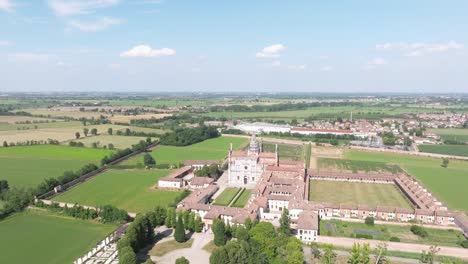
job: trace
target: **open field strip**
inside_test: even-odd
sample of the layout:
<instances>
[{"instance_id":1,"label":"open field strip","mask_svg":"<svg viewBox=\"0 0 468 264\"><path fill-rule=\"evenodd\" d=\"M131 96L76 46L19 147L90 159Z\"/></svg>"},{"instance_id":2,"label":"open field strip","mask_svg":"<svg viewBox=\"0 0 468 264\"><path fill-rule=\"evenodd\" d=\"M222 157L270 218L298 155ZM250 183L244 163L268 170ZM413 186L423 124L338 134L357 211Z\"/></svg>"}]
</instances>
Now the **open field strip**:
<instances>
[{"instance_id":1,"label":"open field strip","mask_svg":"<svg viewBox=\"0 0 468 264\"><path fill-rule=\"evenodd\" d=\"M27 109L21 109L21 111L29 113L33 115L40 116L55 118L60 117L68 117L77 119L82 118L98 118L102 115L103 116L110 116L109 114L100 112L94 112L88 111L84 112L78 111L66 111L52 110L45 108L31 108Z\"/></svg>"},{"instance_id":2,"label":"open field strip","mask_svg":"<svg viewBox=\"0 0 468 264\"><path fill-rule=\"evenodd\" d=\"M455 230L424 228L428 233L427 237L423 238L414 234L410 230L410 226L389 225L381 224L376 224L372 226L356 222L348 222L337 220L321 220L320 225L321 235L343 237L356 237L356 235L368 235L372 236L372 239L389 241L391 237L397 237L402 243L412 243L433 245L435 244L439 246L462 247L458 244L465 239L461 231Z\"/></svg>"},{"instance_id":3,"label":"open field strip","mask_svg":"<svg viewBox=\"0 0 468 264\"><path fill-rule=\"evenodd\" d=\"M84 137L83 129L88 127L89 131L88 137L92 133L90 131L94 128L98 129L98 134L107 134L107 130L111 127L114 131L121 130L127 128L126 126L111 125L107 124L103 125L89 125L85 127L78 123L77 126L66 127L46 128L40 129L18 130L0 131L0 142L7 141L8 143L13 142L24 142L34 140L38 141L42 140L46 141L49 139L59 140L57 141L61 142L75 139L75 133L79 132L82 137ZM62 122L57 122L55 124L59 124Z\"/></svg>"},{"instance_id":4,"label":"open field strip","mask_svg":"<svg viewBox=\"0 0 468 264\"><path fill-rule=\"evenodd\" d=\"M128 148L142 140L146 140L146 137L125 136L107 135L100 135L96 136L83 138L81 138L77 140L72 140L75 142L81 142L87 147L92 147L93 142L98 142L98 148L101 148L105 146L108 146L108 144L113 144L116 149L123 149Z\"/></svg>"},{"instance_id":5,"label":"open field strip","mask_svg":"<svg viewBox=\"0 0 468 264\"><path fill-rule=\"evenodd\" d=\"M398 165L392 164L388 164L384 162L369 161L355 160L342 159L330 158L318 158L318 168L319 170L335 169L347 171L352 171L353 173L362 172L372 172L376 173L383 172L395 174L404 172Z\"/></svg>"},{"instance_id":6,"label":"open field strip","mask_svg":"<svg viewBox=\"0 0 468 264\"><path fill-rule=\"evenodd\" d=\"M238 196L236 200L232 202L231 207L236 207L243 208L247 203L250 198L251 194L251 190L245 189L245 187L242 191L242 193Z\"/></svg>"},{"instance_id":7,"label":"open field strip","mask_svg":"<svg viewBox=\"0 0 468 264\"><path fill-rule=\"evenodd\" d=\"M36 131L39 129L50 129L59 128L78 127L82 125L82 123L78 121L67 121L59 120L55 121L54 119L55 122L42 123L24 124L16 124L4 123L0 123L0 131L9 131L13 130L15 131L11 133L13 133L21 131Z\"/></svg>"},{"instance_id":8,"label":"open field strip","mask_svg":"<svg viewBox=\"0 0 468 264\"><path fill-rule=\"evenodd\" d=\"M446 129L428 129L428 131L439 135L440 136L442 140L451 140L468 142L468 129L450 128Z\"/></svg>"},{"instance_id":9,"label":"open field strip","mask_svg":"<svg viewBox=\"0 0 468 264\"><path fill-rule=\"evenodd\" d=\"M152 99L154 100L113 100L109 102L109 105L114 106L130 106L151 107L155 107L159 108L163 107L182 106L205 106L210 104L207 100L178 100L166 99L158 100Z\"/></svg>"},{"instance_id":10,"label":"open field strip","mask_svg":"<svg viewBox=\"0 0 468 264\"><path fill-rule=\"evenodd\" d=\"M169 205L180 195L181 191L167 191L153 188L161 177L168 175L172 171L168 170L115 170L111 169L86 181L55 197L52 200L60 202L73 203L77 203L82 205L97 206L110 204L133 213L146 212L158 205L165 206Z\"/></svg>"},{"instance_id":11,"label":"open field strip","mask_svg":"<svg viewBox=\"0 0 468 264\"><path fill-rule=\"evenodd\" d=\"M372 152L355 150L346 150L345 155L346 159L358 160L377 161L397 164L418 180L435 195L435 197L445 203L450 209L454 209L468 211L468 204L463 197L466 197L466 191L468 184L468 161L450 160L448 168L444 168L440 166L442 161L440 158L434 158L418 156L389 153Z\"/></svg>"},{"instance_id":12,"label":"open field strip","mask_svg":"<svg viewBox=\"0 0 468 264\"><path fill-rule=\"evenodd\" d=\"M397 188L397 187L392 184L366 183L347 182L341 181L315 180L310 180L310 193L309 198L311 201L324 202L329 202L335 204L347 204L356 206L361 205L366 205L374 207L379 206L389 206L403 208L412 208L410 203Z\"/></svg>"},{"instance_id":13,"label":"open field strip","mask_svg":"<svg viewBox=\"0 0 468 264\"><path fill-rule=\"evenodd\" d=\"M92 248L114 230L116 226L71 218L38 211L30 210L22 213L17 213L0 221L0 248L2 248L0 256L0 263L19 264L29 263L44 264L56 264L71 263Z\"/></svg>"},{"instance_id":14,"label":"open field strip","mask_svg":"<svg viewBox=\"0 0 468 264\"><path fill-rule=\"evenodd\" d=\"M301 145L278 144L278 149L280 158L288 159L296 161L300 161L304 160L304 147ZM275 144L273 143L263 143L263 151L266 152L275 152Z\"/></svg>"},{"instance_id":15,"label":"open field strip","mask_svg":"<svg viewBox=\"0 0 468 264\"><path fill-rule=\"evenodd\" d=\"M213 203L215 205L224 206L228 206L231 202L242 189L241 188L229 187L228 187L217 197Z\"/></svg>"},{"instance_id":16,"label":"open field strip","mask_svg":"<svg viewBox=\"0 0 468 264\"><path fill-rule=\"evenodd\" d=\"M76 171L86 164L93 163L99 165L102 158L113 152L109 150L97 149L77 148L65 146L51 145L35 145L33 146L20 146L4 148L0 148L0 167L2 171L0 178L8 181L11 186L24 187L32 187L36 185L46 178L57 177L62 175L66 171Z\"/></svg>"},{"instance_id":17,"label":"open field strip","mask_svg":"<svg viewBox=\"0 0 468 264\"><path fill-rule=\"evenodd\" d=\"M468 145L418 145L419 150L422 152L433 153L447 155L451 155L468 157Z\"/></svg>"},{"instance_id":18,"label":"open field strip","mask_svg":"<svg viewBox=\"0 0 468 264\"><path fill-rule=\"evenodd\" d=\"M115 115L109 118L110 121L114 123L116 122L119 123L128 123L132 120L145 119L159 119L165 117L173 115L171 114L160 114L144 113L146 114L134 115Z\"/></svg>"},{"instance_id":19,"label":"open field strip","mask_svg":"<svg viewBox=\"0 0 468 264\"><path fill-rule=\"evenodd\" d=\"M217 138L211 139L185 147L166 146L158 145L151 153L151 154L158 164L169 164L182 163L186 160L223 160L228 154L230 143L233 143L233 149L239 149L247 143L247 139L243 138L219 137ZM139 155L122 163L127 165L132 164L143 163L143 156Z\"/></svg>"}]
</instances>

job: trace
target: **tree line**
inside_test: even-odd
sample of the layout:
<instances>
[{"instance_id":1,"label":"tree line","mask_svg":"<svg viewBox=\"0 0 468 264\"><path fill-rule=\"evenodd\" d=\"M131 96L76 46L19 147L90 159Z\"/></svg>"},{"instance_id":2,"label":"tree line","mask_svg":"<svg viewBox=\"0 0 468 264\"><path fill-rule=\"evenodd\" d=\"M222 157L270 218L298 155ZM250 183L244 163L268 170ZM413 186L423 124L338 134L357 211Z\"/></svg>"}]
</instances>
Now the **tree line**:
<instances>
[{"instance_id":1,"label":"tree line","mask_svg":"<svg viewBox=\"0 0 468 264\"><path fill-rule=\"evenodd\" d=\"M357 102L312 102L310 103L284 103L268 105L254 105L250 106L244 105L219 106L213 106L208 109L212 112L270 112L283 111L302 110L313 107L325 107L348 106L361 106L364 104Z\"/></svg>"},{"instance_id":2,"label":"tree line","mask_svg":"<svg viewBox=\"0 0 468 264\"><path fill-rule=\"evenodd\" d=\"M195 128L179 128L172 132L168 132L161 136L160 141L161 145L181 146L185 146L190 145L209 139L219 137L220 135L216 128L202 125L202 126Z\"/></svg>"}]
</instances>

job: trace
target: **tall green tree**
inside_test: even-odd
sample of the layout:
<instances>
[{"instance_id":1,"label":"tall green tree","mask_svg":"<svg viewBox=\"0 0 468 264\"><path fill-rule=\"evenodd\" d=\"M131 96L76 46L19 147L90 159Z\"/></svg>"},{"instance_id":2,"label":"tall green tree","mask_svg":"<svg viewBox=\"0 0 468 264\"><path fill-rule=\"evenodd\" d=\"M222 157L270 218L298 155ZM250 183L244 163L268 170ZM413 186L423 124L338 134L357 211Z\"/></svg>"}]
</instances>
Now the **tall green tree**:
<instances>
[{"instance_id":1,"label":"tall green tree","mask_svg":"<svg viewBox=\"0 0 468 264\"><path fill-rule=\"evenodd\" d=\"M219 219L214 219L212 228L214 235L214 244L217 246L222 246L226 244L227 238L225 230L225 225L223 220Z\"/></svg>"},{"instance_id":2,"label":"tall green tree","mask_svg":"<svg viewBox=\"0 0 468 264\"><path fill-rule=\"evenodd\" d=\"M86 138L87 134L88 136L89 129L88 128L84 128L83 131L83 132Z\"/></svg>"},{"instance_id":3,"label":"tall green tree","mask_svg":"<svg viewBox=\"0 0 468 264\"><path fill-rule=\"evenodd\" d=\"M148 167L154 167L156 165L156 161L154 159L149 153L145 153L144 158L144 165Z\"/></svg>"},{"instance_id":4,"label":"tall green tree","mask_svg":"<svg viewBox=\"0 0 468 264\"><path fill-rule=\"evenodd\" d=\"M282 215L280 219L280 225L279 229L280 233L284 234L289 236L291 234L290 227L290 221L289 212L287 208L283 209Z\"/></svg>"},{"instance_id":5,"label":"tall green tree","mask_svg":"<svg viewBox=\"0 0 468 264\"><path fill-rule=\"evenodd\" d=\"M326 245L323 250L324 251L320 261L323 264L334 264L336 261L337 255L334 251L334 249L333 245L329 244L331 245Z\"/></svg>"},{"instance_id":6,"label":"tall green tree","mask_svg":"<svg viewBox=\"0 0 468 264\"><path fill-rule=\"evenodd\" d=\"M186 241L185 232L184 224L182 219L183 218L179 217L178 218L175 230L174 237L174 238L177 242L182 243Z\"/></svg>"},{"instance_id":7,"label":"tall green tree","mask_svg":"<svg viewBox=\"0 0 468 264\"><path fill-rule=\"evenodd\" d=\"M109 135L112 135L113 133L113 129L112 128L108 128L107 132L108 132Z\"/></svg>"},{"instance_id":8,"label":"tall green tree","mask_svg":"<svg viewBox=\"0 0 468 264\"><path fill-rule=\"evenodd\" d=\"M97 131L98 132L96 128L92 128L94 129L91 129L91 134L95 136L97 135Z\"/></svg>"},{"instance_id":9,"label":"tall green tree","mask_svg":"<svg viewBox=\"0 0 468 264\"><path fill-rule=\"evenodd\" d=\"M75 138L78 139L79 139L81 135L79 134L81 133L77 132L75 134Z\"/></svg>"},{"instance_id":10,"label":"tall green tree","mask_svg":"<svg viewBox=\"0 0 468 264\"><path fill-rule=\"evenodd\" d=\"M179 257L181 258L176 259L175 264L189 264L190 262L189 260L184 257Z\"/></svg>"}]
</instances>

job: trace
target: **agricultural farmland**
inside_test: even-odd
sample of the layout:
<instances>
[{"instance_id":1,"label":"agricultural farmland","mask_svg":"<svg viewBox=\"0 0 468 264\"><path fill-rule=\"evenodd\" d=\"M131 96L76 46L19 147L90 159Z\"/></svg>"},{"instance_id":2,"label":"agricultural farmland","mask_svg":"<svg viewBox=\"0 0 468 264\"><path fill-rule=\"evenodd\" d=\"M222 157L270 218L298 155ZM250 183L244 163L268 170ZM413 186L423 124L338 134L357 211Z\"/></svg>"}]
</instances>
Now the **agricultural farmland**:
<instances>
[{"instance_id":1,"label":"agricultural farmland","mask_svg":"<svg viewBox=\"0 0 468 264\"><path fill-rule=\"evenodd\" d=\"M448 155L463 156L468 157L468 145L418 145L419 150L422 152L432 153L439 154Z\"/></svg>"},{"instance_id":2,"label":"agricultural farmland","mask_svg":"<svg viewBox=\"0 0 468 264\"><path fill-rule=\"evenodd\" d=\"M389 206L403 208L412 208L410 203L397 188L392 184L363 183L339 181L317 180L310 180L310 191L309 200L320 202L327 202L335 204L347 204L356 206L361 205L366 205L374 207L379 206Z\"/></svg>"},{"instance_id":3,"label":"agricultural farmland","mask_svg":"<svg viewBox=\"0 0 468 264\"><path fill-rule=\"evenodd\" d=\"M463 234L457 230L444 230L440 229L424 228L427 232L428 236L423 238L414 234L410 231L410 226L387 225L377 224L372 226L359 222L347 222L336 220L322 220L320 223L320 229L323 235L343 237L354 237L362 235L372 237L372 239L389 241L391 237L398 238L401 242L434 245L443 246L460 247L459 242L464 240Z\"/></svg>"},{"instance_id":4,"label":"agricultural farmland","mask_svg":"<svg viewBox=\"0 0 468 264\"><path fill-rule=\"evenodd\" d=\"M304 159L304 146L300 145L299 145L278 144L278 146L279 154L280 158L288 159L296 161L303 161ZM263 151L266 152L275 152L275 144L269 143L263 143Z\"/></svg>"},{"instance_id":5,"label":"agricultural farmland","mask_svg":"<svg viewBox=\"0 0 468 264\"><path fill-rule=\"evenodd\" d=\"M348 150L345 154L346 158L354 160L375 161L398 164L403 169L418 180L436 196L440 200L453 209L468 211L468 205L462 197L466 197L466 186L468 186L468 162L464 161L450 160L448 168L441 167L442 160L438 158L433 158L399 154L370 152L354 150Z\"/></svg>"},{"instance_id":6,"label":"agricultural farmland","mask_svg":"<svg viewBox=\"0 0 468 264\"><path fill-rule=\"evenodd\" d=\"M31 108L29 109L22 109L21 111L29 113L36 116L55 118L71 118L75 119L84 118L89 118L89 119L93 118L98 119L101 115L104 116L110 116L109 114L100 112L96 112L88 111L84 112L78 111L78 109L75 111L60 111L59 109L55 110L48 109L44 108Z\"/></svg>"},{"instance_id":7,"label":"agricultural farmland","mask_svg":"<svg viewBox=\"0 0 468 264\"><path fill-rule=\"evenodd\" d=\"M60 142L62 142L75 139L75 133L79 132L83 138L84 136L83 129L87 127L90 131L94 128L96 128L99 134L107 134L108 128L112 128L114 131L121 130L126 128L125 126L109 125L91 125L84 127L80 123L72 122L77 126L68 126L48 128L35 129L21 130L14 130L0 131L0 142L5 141L9 143L12 142L17 143L15 142L40 141L46 141L49 139L57 140ZM49 124L59 124L60 126L66 124L66 122L57 122ZM91 134L89 131L88 136Z\"/></svg>"},{"instance_id":8,"label":"agricultural farmland","mask_svg":"<svg viewBox=\"0 0 468 264\"><path fill-rule=\"evenodd\" d=\"M72 263L76 259L84 254L114 230L116 226L81 220L73 218L51 214L44 212L30 210L22 213L18 213L0 221L0 247L3 251L0 255L0 263L23 264L23 263L54 264Z\"/></svg>"},{"instance_id":9,"label":"agricultural farmland","mask_svg":"<svg viewBox=\"0 0 468 264\"><path fill-rule=\"evenodd\" d=\"M79 169L83 166L90 163L99 164L101 159L113 151L108 150L80 148L54 145L35 145L33 146L20 146L4 148L0 148L0 166L2 169L2 174L1 178L8 181L10 185L21 187L33 187L46 178L62 176L63 172L72 170L75 171Z\"/></svg>"},{"instance_id":10,"label":"agricultural farmland","mask_svg":"<svg viewBox=\"0 0 468 264\"><path fill-rule=\"evenodd\" d=\"M60 195L53 198L53 200L61 202L74 203L91 206L97 206L110 204L130 212L146 212L158 205L167 206L174 202L181 193L180 191L165 191L155 188L159 179L169 174L171 170L109 170L83 183L76 186Z\"/></svg>"},{"instance_id":11,"label":"agricultural farmland","mask_svg":"<svg viewBox=\"0 0 468 264\"><path fill-rule=\"evenodd\" d=\"M467 129L447 128L449 129L428 129L428 131L436 134L440 136L442 140L451 140L463 142L468 142L468 129Z\"/></svg>"},{"instance_id":12,"label":"agricultural farmland","mask_svg":"<svg viewBox=\"0 0 468 264\"><path fill-rule=\"evenodd\" d=\"M233 143L233 149L239 149L247 143L247 139L243 138L223 137L217 137L219 138L210 139L188 146L183 147L167 146L157 146L151 153L151 154L158 164L171 164L182 163L186 160L220 160L220 161L226 157L228 153L230 143ZM124 162L124 164L132 164L143 163L143 158L141 155Z\"/></svg>"},{"instance_id":13,"label":"agricultural farmland","mask_svg":"<svg viewBox=\"0 0 468 264\"><path fill-rule=\"evenodd\" d=\"M72 140L75 142L79 142L83 143L86 147L92 147L93 143L98 143L98 148L101 148L105 146L107 147L109 144L113 144L115 149L123 149L128 148L142 140L146 140L146 137L126 136L104 135L99 135L97 136L91 137L81 138L77 140Z\"/></svg>"}]
</instances>

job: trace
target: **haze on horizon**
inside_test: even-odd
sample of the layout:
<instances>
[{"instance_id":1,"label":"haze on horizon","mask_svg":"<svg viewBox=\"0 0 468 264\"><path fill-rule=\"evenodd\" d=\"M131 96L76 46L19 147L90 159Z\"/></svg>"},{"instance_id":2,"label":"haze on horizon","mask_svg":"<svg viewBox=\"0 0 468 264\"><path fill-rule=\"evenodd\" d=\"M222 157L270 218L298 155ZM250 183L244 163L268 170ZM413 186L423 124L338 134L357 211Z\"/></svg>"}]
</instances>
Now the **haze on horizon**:
<instances>
[{"instance_id":1,"label":"haze on horizon","mask_svg":"<svg viewBox=\"0 0 468 264\"><path fill-rule=\"evenodd\" d=\"M129 0L0 0L0 92L187 92L357 92L468 93L468 1L401 1L235 1Z\"/></svg>"}]
</instances>

